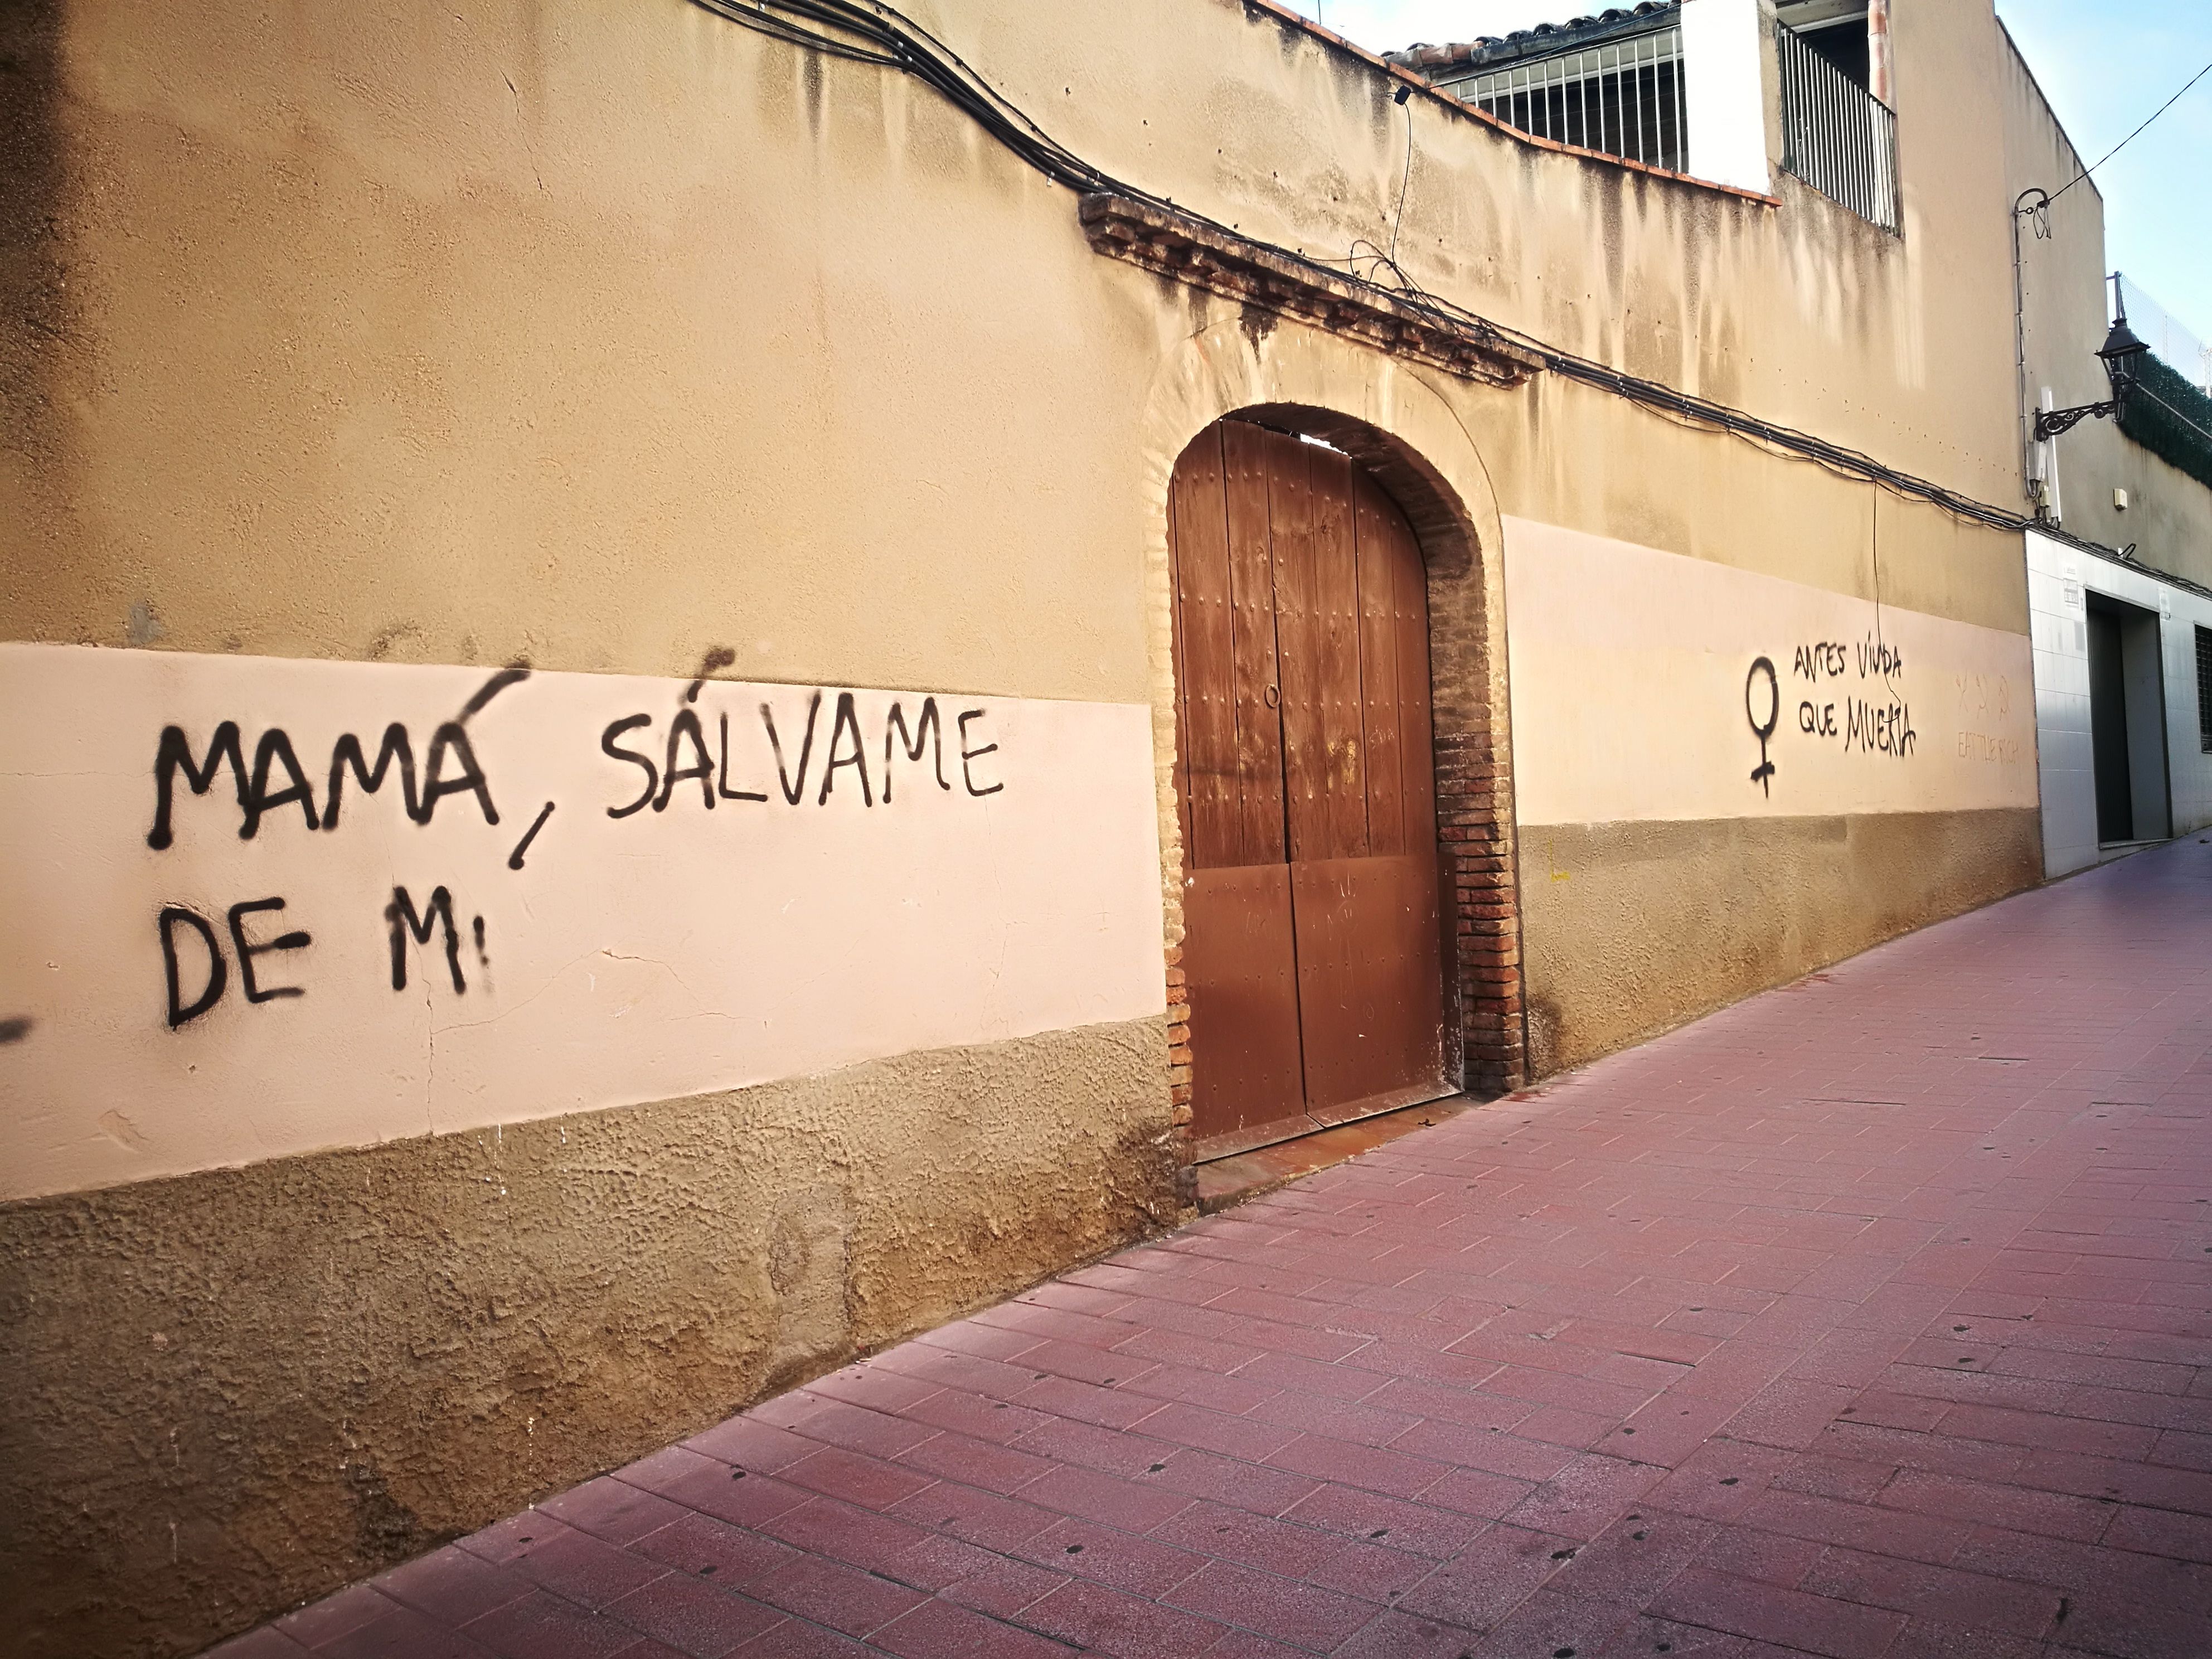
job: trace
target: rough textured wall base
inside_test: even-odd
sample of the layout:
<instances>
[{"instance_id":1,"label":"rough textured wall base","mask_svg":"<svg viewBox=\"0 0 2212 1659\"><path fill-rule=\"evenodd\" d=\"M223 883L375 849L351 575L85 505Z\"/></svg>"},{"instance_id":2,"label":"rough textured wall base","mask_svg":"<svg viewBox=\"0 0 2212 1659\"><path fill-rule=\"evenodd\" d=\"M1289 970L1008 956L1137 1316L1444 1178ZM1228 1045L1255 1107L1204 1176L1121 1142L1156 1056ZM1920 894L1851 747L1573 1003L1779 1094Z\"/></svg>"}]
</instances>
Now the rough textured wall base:
<instances>
[{"instance_id":1,"label":"rough textured wall base","mask_svg":"<svg viewBox=\"0 0 2212 1659\"><path fill-rule=\"evenodd\" d=\"M2041 878L2040 823L2034 807L1954 812L1521 827L1532 1074L1540 1077L1607 1054L1917 927L2034 884Z\"/></svg>"},{"instance_id":2,"label":"rough textured wall base","mask_svg":"<svg viewBox=\"0 0 2212 1659\"><path fill-rule=\"evenodd\" d=\"M1166 1025L1157 1018L907 1056L744 1091L314 1155L0 1208L0 1340L11 1398L0 1430L0 1559L9 1563L0 1651L22 1656L176 1655L394 1563L798 1382L1174 1219Z\"/></svg>"}]
</instances>

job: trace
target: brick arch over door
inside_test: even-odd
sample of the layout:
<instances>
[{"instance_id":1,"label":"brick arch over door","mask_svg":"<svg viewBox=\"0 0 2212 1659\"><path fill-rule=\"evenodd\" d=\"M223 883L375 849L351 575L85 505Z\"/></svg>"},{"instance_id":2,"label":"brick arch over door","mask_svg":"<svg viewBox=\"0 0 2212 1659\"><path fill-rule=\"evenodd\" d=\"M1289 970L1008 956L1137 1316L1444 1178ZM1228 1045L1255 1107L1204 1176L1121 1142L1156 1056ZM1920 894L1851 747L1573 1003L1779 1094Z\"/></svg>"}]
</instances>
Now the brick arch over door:
<instances>
[{"instance_id":1,"label":"brick arch over door","mask_svg":"<svg viewBox=\"0 0 2212 1659\"><path fill-rule=\"evenodd\" d=\"M1310 813L1309 846L1328 838L1323 852L1375 856L1370 865L1330 864L1321 873L1338 877L1333 890L1356 908L1362 871L1370 896L1377 875L1385 878L1382 908L1407 913L1425 900L1402 879L1411 867L1401 861L1393 875L1386 855L1415 850L1425 855L1431 872L1427 901L1437 905L1435 947L1426 971L1442 982L1430 985L1434 999L1424 1011L1413 981L1392 991L1390 1006L1401 1018L1432 1020L1437 1035L1434 1071L1446 1086L1485 1097L1508 1091L1523 1081L1524 1036L1520 990L1516 878L1510 826L1510 783L1504 720L1492 716L1504 682L1492 643L1502 634L1491 613L1495 572L1485 572L1468 518L1448 484L1401 440L1366 422L1328 410L1293 404L1266 404L1236 410L1231 420L1237 436L1224 443L1224 423L1208 426L1179 456L1170 498L1183 497L1187 511L1194 473L1241 463L1249 475L1260 462L1262 447L1252 441L1255 430L1316 436L1350 460L1332 463L1339 474L1350 473L1342 535L1347 560L1354 540L1376 543L1358 553L1366 581L1389 590L1392 557L1411 574L1410 604L1399 605L1395 626L1413 630L1409 641L1381 644L1380 666L1368 665L1369 678L1387 684L1395 672L1393 660L1426 658L1425 696L1370 698L1364 718L1380 723L1376 734L1388 749L1396 726L1406 725L1406 764L1414 764L1416 745L1425 777L1408 775L1402 819L1388 781L1397 762L1386 753L1376 775L1387 781L1370 803L1375 825L1371 843L1334 845L1346 840L1342 825L1332 823L1327 802ZM1208 1062L1233 1068L1246 1083L1255 1064L1250 1018L1255 994L1264 1004L1266 988L1254 981L1241 987L1238 1014L1224 1020L1210 1042L1205 1015L1205 988L1193 986L1194 1016L1188 1050L1200 1120L1194 1127L1200 1157L1276 1136L1222 1132L1222 1079L1206 1078ZM1287 812L1273 845L1224 854L1218 799L1211 803L1213 823L1194 832L1188 806L1192 781L1186 764L1177 768L1178 827L1184 837L1186 899L1215 897L1212 926L1223 927L1218 899L1225 878L1230 887L1257 877L1256 896L1269 885L1264 861L1271 854L1289 860L1294 855L1295 812ZM1376 1065L1376 1089L1346 1089L1322 1079L1321 1121L1389 1106L1394 1089L1404 1099L1422 1097L1418 1066L1408 1069L1387 1054L1362 1056L1356 1043L1346 1048L1323 1030L1320 1035L1324 1070L1334 1046L1340 1073L1345 1062ZM1347 910L1346 927L1367 928L1371 938L1353 946L1377 956L1372 972L1351 982L1372 993L1374 982L1407 977L1402 927L1396 942L1373 939L1374 915L1362 921ZM1220 974L1222 938L1218 931L1212 939L1186 937L1185 966L1195 972ZM1316 969L1347 941L1307 927L1307 945L1319 947L1296 972L1310 997ZM1266 976L1269 924L1263 915L1249 917L1252 972ZM1206 697L1234 695L1223 683L1206 689L1177 684L1178 747L1192 744L1193 737L1181 728L1187 693ZM1364 1032L1376 1009L1355 1010L1349 997L1331 1000L1346 1027L1344 1038ZM1269 662L1253 659L1242 665L1248 698L1264 690ZM1377 648L1377 605L1370 592L1364 626L1370 653ZM1272 803L1264 798L1245 805L1256 813L1260 842L1268 840L1264 823ZM1199 793L1218 794L1219 784L1202 775L1218 762L1200 756ZM1316 458L1316 479L1329 472L1327 452L1307 446L1303 453ZM1208 925L1202 902L1184 917L1191 928ZM1284 452L1285 437L1277 436L1273 453L1297 465L1297 447ZM1259 861L1237 872L1221 870L1242 856ZM1200 732L1196 746L1218 745L1218 732ZM1402 831L1422 841L1419 849L1397 846ZM1187 593L1170 593L1171 606L1179 611L1191 600ZM1179 680L1186 666L1180 634L1176 652ZM1400 551L1385 559L1380 549L1395 536ZM1225 589L1193 613L1205 615L1205 605L1229 602ZM1351 696L1358 697L1358 670L1350 670ZM1343 816L1344 779L1338 778L1339 817ZM1221 667L1195 665L1219 682ZM1333 751L1341 759L1354 745L1340 742ZM1349 787L1355 797L1366 787L1356 779ZM1341 726L1346 720L1341 707L1330 718ZM1357 729L1362 712L1355 708L1348 718ZM1220 710L1201 715L1218 726ZM1254 487L1249 476L1243 486L1249 498ZM1214 1109L1211 1123L1206 1121L1209 1097ZM1295 687L1286 680L1282 693L1290 697ZM1241 763L1249 769L1255 763L1249 753ZM1297 670L1286 663L1285 672L1294 679ZM1391 1051L1402 1058L1402 1040ZM1211 483L1218 501L1221 482ZM1369 573L1368 558L1379 561Z\"/></svg>"}]
</instances>

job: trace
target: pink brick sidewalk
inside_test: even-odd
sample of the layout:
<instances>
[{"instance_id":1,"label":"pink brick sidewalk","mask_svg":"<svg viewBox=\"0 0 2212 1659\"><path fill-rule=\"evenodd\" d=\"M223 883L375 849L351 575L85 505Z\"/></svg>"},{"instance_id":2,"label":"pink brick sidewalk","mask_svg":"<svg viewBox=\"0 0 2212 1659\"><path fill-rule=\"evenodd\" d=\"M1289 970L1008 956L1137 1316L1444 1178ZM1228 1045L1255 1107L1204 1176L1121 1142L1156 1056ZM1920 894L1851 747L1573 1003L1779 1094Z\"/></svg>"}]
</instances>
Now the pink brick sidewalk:
<instances>
[{"instance_id":1,"label":"pink brick sidewalk","mask_svg":"<svg viewBox=\"0 0 2212 1659\"><path fill-rule=\"evenodd\" d=\"M1429 1656L1830 1655L1838 1659L2212 1655L2212 848L2191 840L1905 939L1520 1098L1468 1114L842 1371L233 1644L224 1655L803 1657L806 1656Z\"/></svg>"}]
</instances>

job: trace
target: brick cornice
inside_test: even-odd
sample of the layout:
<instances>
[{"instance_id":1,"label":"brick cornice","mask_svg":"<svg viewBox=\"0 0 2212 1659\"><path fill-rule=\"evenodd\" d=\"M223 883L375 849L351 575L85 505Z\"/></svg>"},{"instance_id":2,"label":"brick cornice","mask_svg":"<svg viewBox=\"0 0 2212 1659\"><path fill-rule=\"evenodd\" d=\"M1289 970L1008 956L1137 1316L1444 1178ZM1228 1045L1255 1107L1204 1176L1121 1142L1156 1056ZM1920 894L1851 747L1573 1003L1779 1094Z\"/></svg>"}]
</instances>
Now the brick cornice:
<instances>
[{"instance_id":1,"label":"brick cornice","mask_svg":"<svg viewBox=\"0 0 2212 1659\"><path fill-rule=\"evenodd\" d=\"M1126 196L1098 191L1081 198L1079 217L1093 248L1237 301L1255 305L1479 381L1502 386L1517 386L1545 366L1540 356L1478 323L1445 322L1365 283L1341 277L1165 207Z\"/></svg>"}]
</instances>

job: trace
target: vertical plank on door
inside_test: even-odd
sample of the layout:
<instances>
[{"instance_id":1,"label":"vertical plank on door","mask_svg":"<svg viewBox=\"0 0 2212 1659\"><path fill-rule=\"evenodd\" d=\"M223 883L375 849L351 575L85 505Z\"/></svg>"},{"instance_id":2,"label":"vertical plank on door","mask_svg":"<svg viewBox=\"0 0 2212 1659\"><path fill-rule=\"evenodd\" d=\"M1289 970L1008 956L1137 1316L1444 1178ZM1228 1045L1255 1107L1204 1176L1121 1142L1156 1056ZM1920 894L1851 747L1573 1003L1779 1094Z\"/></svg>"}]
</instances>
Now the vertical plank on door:
<instances>
[{"instance_id":1,"label":"vertical plank on door","mask_svg":"<svg viewBox=\"0 0 2212 1659\"><path fill-rule=\"evenodd\" d=\"M1242 862L1234 709L1231 704L1234 649L1222 443L1217 432L1194 444L1179 464L1170 488L1171 542L1176 590L1180 758L1188 818L1185 848L1187 870Z\"/></svg>"},{"instance_id":2,"label":"vertical plank on door","mask_svg":"<svg viewBox=\"0 0 2212 1659\"><path fill-rule=\"evenodd\" d=\"M1242 865L1285 862L1284 775L1272 542L1269 523L1267 432L1247 422L1228 422L1221 426L1235 656L1231 689L1235 716Z\"/></svg>"},{"instance_id":3,"label":"vertical plank on door","mask_svg":"<svg viewBox=\"0 0 2212 1659\"><path fill-rule=\"evenodd\" d=\"M1401 763L1398 602L1395 588L1399 562L1394 537L1402 521L1371 477L1361 468L1353 477L1360 611L1361 712L1365 738L1365 778L1370 849L1376 856L1407 853Z\"/></svg>"},{"instance_id":4,"label":"vertical plank on door","mask_svg":"<svg viewBox=\"0 0 2212 1659\"><path fill-rule=\"evenodd\" d=\"M1309 445L1310 471L1316 642L1320 661L1321 717L1326 769L1321 783L1326 804L1323 848L1317 856L1334 859L1365 857L1369 848L1361 700L1360 629L1353 501L1354 465L1347 455Z\"/></svg>"},{"instance_id":5,"label":"vertical plank on door","mask_svg":"<svg viewBox=\"0 0 2212 1659\"><path fill-rule=\"evenodd\" d=\"M1279 434L1262 432L1267 459L1274 595L1276 605L1288 859L1295 863L1328 856L1329 815L1321 609L1316 579L1316 513L1310 459L1315 448Z\"/></svg>"},{"instance_id":6,"label":"vertical plank on door","mask_svg":"<svg viewBox=\"0 0 2212 1659\"><path fill-rule=\"evenodd\" d=\"M1438 848L1436 815L1430 627L1425 563L1412 528L1392 502L1387 504L1395 551L1398 694L1406 844L1409 853L1436 856Z\"/></svg>"},{"instance_id":7,"label":"vertical plank on door","mask_svg":"<svg viewBox=\"0 0 2212 1659\"><path fill-rule=\"evenodd\" d=\"M1177 521L1183 509L1182 496L1186 489L1186 470L1196 465L1188 454L1179 463L1171 482L1166 521L1171 612L1171 658L1176 687L1175 726L1176 756L1173 769L1180 845L1186 870L1189 869L1193 855L1189 718L1189 682L1182 575L1182 561ZM1203 451L1211 434L1205 434L1192 446L1194 451Z\"/></svg>"}]
</instances>

